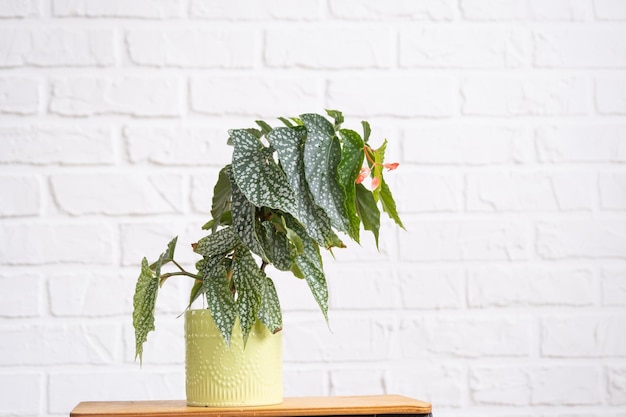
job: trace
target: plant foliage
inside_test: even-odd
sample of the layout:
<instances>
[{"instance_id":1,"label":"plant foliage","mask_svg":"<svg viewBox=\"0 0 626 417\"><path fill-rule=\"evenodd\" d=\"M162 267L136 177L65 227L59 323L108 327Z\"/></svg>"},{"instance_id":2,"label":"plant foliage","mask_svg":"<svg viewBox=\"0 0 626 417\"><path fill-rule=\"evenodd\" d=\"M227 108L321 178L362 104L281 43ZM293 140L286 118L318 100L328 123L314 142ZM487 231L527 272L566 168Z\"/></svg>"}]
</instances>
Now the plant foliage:
<instances>
[{"instance_id":1,"label":"plant foliage","mask_svg":"<svg viewBox=\"0 0 626 417\"><path fill-rule=\"evenodd\" d=\"M229 142L233 147L232 162L221 170L214 188L211 211L212 219L203 226L209 234L193 245L193 250L202 258L196 263L196 273L188 272L173 259L177 239L172 240L156 262L150 265L144 257L134 296L133 324L136 337L136 357L142 359L143 345L149 332L154 330L154 311L158 290L168 277L179 275L195 279L188 306L203 296L222 337L229 343L235 321L239 318L245 342L257 319L273 333L282 330L282 317L278 296L272 279L266 275L266 265L273 265L277 270L289 271L306 281L326 320L328 320L328 291L320 250L346 247L337 233L342 233L359 243L361 228L372 233L378 246L381 209L398 225L402 226L391 191L383 176L384 169L393 170L398 164L384 164L387 140L377 150L369 146L370 125L362 121L363 136L353 130L341 128L344 118L340 111L328 110L327 117L317 114L304 114L296 118L278 118L285 126L273 127L262 121L257 121L258 128L229 130ZM173 272L161 272L166 264L173 265ZM362 183L368 176L372 182L369 189Z\"/></svg>"}]
</instances>

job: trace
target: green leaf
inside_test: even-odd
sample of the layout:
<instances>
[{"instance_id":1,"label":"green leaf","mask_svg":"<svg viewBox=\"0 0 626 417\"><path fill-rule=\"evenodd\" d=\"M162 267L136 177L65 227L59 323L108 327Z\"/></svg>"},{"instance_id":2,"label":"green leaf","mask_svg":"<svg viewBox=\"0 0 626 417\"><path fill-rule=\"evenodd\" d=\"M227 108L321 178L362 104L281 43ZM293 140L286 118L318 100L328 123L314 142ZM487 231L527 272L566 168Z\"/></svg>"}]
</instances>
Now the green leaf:
<instances>
[{"instance_id":1,"label":"green leaf","mask_svg":"<svg viewBox=\"0 0 626 417\"><path fill-rule=\"evenodd\" d=\"M363 184L356 184L356 201L357 211L365 229L372 232L375 238L377 249L378 247L378 243L380 224L380 212L375 201L372 193L363 186Z\"/></svg>"},{"instance_id":2,"label":"green leaf","mask_svg":"<svg viewBox=\"0 0 626 417\"><path fill-rule=\"evenodd\" d=\"M328 290L321 257L319 253L319 248L313 239L308 236L305 229L294 219L287 216L285 218L288 227L298 234L302 240L304 247L303 253L297 256L295 260L298 270L294 271L294 275L299 276L297 272L303 275L326 321L328 322Z\"/></svg>"},{"instance_id":3,"label":"green leaf","mask_svg":"<svg viewBox=\"0 0 626 417\"><path fill-rule=\"evenodd\" d=\"M158 260L154 263L150 265L150 269L155 270L159 269L165 264L172 261L174 258L174 254L177 242L177 236L168 243L166 251L161 254ZM162 286L162 281L161 284Z\"/></svg>"},{"instance_id":4,"label":"green leaf","mask_svg":"<svg viewBox=\"0 0 626 417\"><path fill-rule=\"evenodd\" d=\"M361 122L363 129L363 140L366 144L368 141L371 133L371 129L369 124L367 121L363 121Z\"/></svg>"},{"instance_id":5,"label":"green leaf","mask_svg":"<svg viewBox=\"0 0 626 417\"><path fill-rule=\"evenodd\" d=\"M195 301L203 292L203 281L200 280L196 280L190 292L189 302L188 309L192 307L191 306Z\"/></svg>"},{"instance_id":6,"label":"green leaf","mask_svg":"<svg viewBox=\"0 0 626 417\"><path fill-rule=\"evenodd\" d=\"M372 170L372 176L380 178L382 183L383 177L383 165L387 143L388 143L386 139L378 149L374 150L374 155L375 165ZM378 202L379 198L380 191L380 187L378 187L372 192L373 194L374 200Z\"/></svg>"},{"instance_id":7,"label":"green leaf","mask_svg":"<svg viewBox=\"0 0 626 417\"><path fill-rule=\"evenodd\" d=\"M271 263L278 269L284 271L288 271L292 268L295 257L297 253L295 247L292 246L285 233L279 232L276 229L273 223L269 221L266 221L262 223L265 233L264 245L265 253L270 254Z\"/></svg>"},{"instance_id":8,"label":"green leaf","mask_svg":"<svg viewBox=\"0 0 626 417\"><path fill-rule=\"evenodd\" d=\"M383 211L387 213L390 218L400 227L405 230L405 228L400 218L396 208L396 204L394 200L390 189L385 181L381 178L380 189L380 200L382 204Z\"/></svg>"},{"instance_id":9,"label":"green leaf","mask_svg":"<svg viewBox=\"0 0 626 417\"><path fill-rule=\"evenodd\" d=\"M258 314L258 319L267 327L270 332L274 334L281 330L283 326L281 309L279 300L273 281L268 277L266 277L262 297L262 302Z\"/></svg>"},{"instance_id":10,"label":"green leaf","mask_svg":"<svg viewBox=\"0 0 626 417\"><path fill-rule=\"evenodd\" d=\"M292 127L294 126L292 122L288 119L283 117L278 117L278 121L279 120L287 127Z\"/></svg>"},{"instance_id":11,"label":"green leaf","mask_svg":"<svg viewBox=\"0 0 626 417\"><path fill-rule=\"evenodd\" d=\"M230 344L232 332L237 316L236 302L230 287L231 282L227 274L227 270L224 264L224 260L220 260L210 273L204 276L202 284L205 290L207 303L213 320L228 346Z\"/></svg>"},{"instance_id":12,"label":"green leaf","mask_svg":"<svg viewBox=\"0 0 626 417\"><path fill-rule=\"evenodd\" d=\"M197 244L194 247L194 251L206 258L213 258L217 256L223 256L234 249L239 244L239 240L235 232L232 227L228 227L219 230L216 232L199 240Z\"/></svg>"},{"instance_id":13,"label":"green leaf","mask_svg":"<svg viewBox=\"0 0 626 417\"><path fill-rule=\"evenodd\" d=\"M237 305L242 331L243 338L245 347L251 329L257 319L257 314L261 305L262 299L262 291L264 283L265 275L258 267L248 248L240 244L235 250L233 258L233 278L237 293Z\"/></svg>"},{"instance_id":14,"label":"green leaf","mask_svg":"<svg viewBox=\"0 0 626 417\"><path fill-rule=\"evenodd\" d=\"M257 120L256 123L261 129L261 131L264 136L268 134L268 133L272 131L272 127L267 123L266 122L261 120Z\"/></svg>"},{"instance_id":15,"label":"green leaf","mask_svg":"<svg viewBox=\"0 0 626 417\"><path fill-rule=\"evenodd\" d=\"M264 232L256 218L256 206L250 202L241 191L233 179L232 190L232 207L233 227L242 243L248 247L252 252L258 255L267 262L270 262L269 257L263 248L260 241L263 237ZM232 174L229 169L228 176L232 178Z\"/></svg>"},{"instance_id":16,"label":"green leaf","mask_svg":"<svg viewBox=\"0 0 626 417\"><path fill-rule=\"evenodd\" d=\"M322 209L315 204L313 195L310 190L305 177L305 169L304 150L307 131L303 128L290 128L280 127L275 129L268 135L267 139L277 151L279 161L287 177L289 184L294 192L298 208L296 213L292 213L305 227L309 235L325 248L334 246L343 247L344 245L332 229L330 219Z\"/></svg>"},{"instance_id":17,"label":"green leaf","mask_svg":"<svg viewBox=\"0 0 626 417\"><path fill-rule=\"evenodd\" d=\"M294 194L289 185L284 173L267 152L267 148L256 138L245 130L230 130L234 145L232 169L237 184L249 201L259 207L264 206L284 211L290 213L296 213L297 207Z\"/></svg>"},{"instance_id":18,"label":"green leaf","mask_svg":"<svg viewBox=\"0 0 626 417\"><path fill-rule=\"evenodd\" d=\"M138 356L142 365L143 344L147 339L147 334L155 329L154 323L155 321L154 316L155 304L158 292L159 274L155 274L151 269L146 258L142 258L141 272L138 278L133 299L133 326L135 330L135 360Z\"/></svg>"},{"instance_id":19,"label":"green leaf","mask_svg":"<svg viewBox=\"0 0 626 417\"><path fill-rule=\"evenodd\" d=\"M335 120L334 128L336 131L340 129L341 124L344 122L344 118L342 113L340 111L336 110L326 110L326 114Z\"/></svg>"},{"instance_id":20,"label":"green leaf","mask_svg":"<svg viewBox=\"0 0 626 417\"><path fill-rule=\"evenodd\" d=\"M231 184L228 177L227 172L230 168L230 164L220 170L217 181L214 187L212 201L211 215L215 221L221 219L222 215L230 209L231 189ZM220 224L217 221L212 224L212 230L214 233Z\"/></svg>"},{"instance_id":21,"label":"green leaf","mask_svg":"<svg viewBox=\"0 0 626 417\"><path fill-rule=\"evenodd\" d=\"M345 197L345 211L349 221L348 235L357 242L359 242L360 228L360 220L357 213L356 204L356 186L355 181L363 164L364 156L364 142L357 132L346 129L341 129L338 133L343 143L341 160L338 169L339 184L343 190Z\"/></svg>"},{"instance_id":22,"label":"green leaf","mask_svg":"<svg viewBox=\"0 0 626 417\"><path fill-rule=\"evenodd\" d=\"M345 196L337 180L337 168L341 159L341 148L339 140L335 135L334 128L324 117L316 114L303 114L301 118L308 132L304 150L304 160L306 180L316 204L323 208L330 219L333 226L341 231L347 231L349 227L344 205Z\"/></svg>"}]
</instances>

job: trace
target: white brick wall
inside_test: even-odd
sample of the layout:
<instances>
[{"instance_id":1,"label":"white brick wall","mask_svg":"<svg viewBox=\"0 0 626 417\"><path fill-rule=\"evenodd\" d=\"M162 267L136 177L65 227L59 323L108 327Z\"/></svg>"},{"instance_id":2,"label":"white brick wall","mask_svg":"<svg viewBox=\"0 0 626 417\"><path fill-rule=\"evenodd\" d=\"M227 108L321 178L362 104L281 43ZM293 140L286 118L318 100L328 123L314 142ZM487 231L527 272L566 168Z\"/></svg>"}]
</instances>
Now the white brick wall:
<instances>
[{"instance_id":1,"label":"white brick wall","mask_svg":"<svg viewBox=\"0 0 626 417\"><path fill-rule=\"evenodd\" d=\"M283 273L274 272L285 311L285 391L288 396L399 393L434 402L436 416L626 416L626 42L626 0L273 0L0 0L0 417L61 417L80 401L184 398L182 321L176 317L184 307L190 282L171 280L159 298L157 332L150 335L142 371L134 361L130 308L140 257L157 255L172 236L179 235L181 261L191 266L196 257L183 249L203 235L215 174L229 159L226 129L251 125L254 120L338 107L353 122L367 117L374 129L373 139L390 138L389 156L402 164L390 177L407 232L383 223L379 254L367 235L363 248L356 245L325 258L330 288L330 332L304 284Z\"/></svg>"}]
</instances>

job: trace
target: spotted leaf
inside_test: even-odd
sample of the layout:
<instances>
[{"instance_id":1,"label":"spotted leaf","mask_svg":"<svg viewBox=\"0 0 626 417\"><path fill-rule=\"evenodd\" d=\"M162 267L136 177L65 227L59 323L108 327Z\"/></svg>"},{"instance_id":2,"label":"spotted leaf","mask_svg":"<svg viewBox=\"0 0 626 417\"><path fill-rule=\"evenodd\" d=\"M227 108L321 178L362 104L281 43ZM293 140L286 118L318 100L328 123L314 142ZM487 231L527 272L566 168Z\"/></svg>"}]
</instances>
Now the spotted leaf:
<instances>
[{"instance_id":1,"label":"spotted leaf","mask_svg":"<svg viewBox=\"0 0 626 417\"><path fill-rule=\"evenodd\" d=\"M231 282L227 274L227 270L224 265L224 262L219 262L209 273L203 277L203 287L205 288L206 298L212 318L228 346L230 342L233 327L237 317L236 303L230 287Z\"/></svg>"},{"instance_id":2,"label":"spotted leaf","mask_svg":"<svg viewBox=\"0 0 626 417\"><path fill-rule=\"evenodd\" d=\"M262 302L258 314L258 319L267 327L269 331L275 334L282 329L283 325L282 320L282 314L279 299L273 282L269 277L265 277L265 285L263 289Z\"/></svg>"},{"instance_id":3,"label":"spotted leaf","mask_svg":"<svg viewBox=\"0 0 626 417\"><path fill-rule=\"evenodd\" d=\"M345 196L345 212L348 218L348 233L351 238L359 243L360 225L360 220L356 208L356 198L355 181L358 176L364 160L364 144L363 140L357 132L346 129L341 129L338 133L341 138L343 143L340 163L338 167L338 176L339 184L343 191Z\"/></svg>"},{"instance_id":4,"label":"spotted leaf","mask_svg":"<svg viewBox=\"0 0 626 417\"><path fill-rule=\"evenodd\" d=\"M261 305L265 274L260 270L248 248L240 244L236 249L233 258L233 273L232 278L234 282L237 293L237 308L241 324L244 346L247 342L248 336L252 327L257 319L257 314Z\"/></svg>"},{"instance_id":5,"label":"spotted leaf","mask_svg":"<svg viewBox=\"0 0 626 417\"><path fill-rule=\"evenodd\" d=\"M141 365L142 361L143 345L147 338L148 332L155 330L154 321L154 316L155 304L158 292L159 285L159 274L155 274L151 269L146 258L142 258L141 271L137 282L133 299L133 326L135 330L135 360L138 356Z\"/></svg>"}]
</instances>

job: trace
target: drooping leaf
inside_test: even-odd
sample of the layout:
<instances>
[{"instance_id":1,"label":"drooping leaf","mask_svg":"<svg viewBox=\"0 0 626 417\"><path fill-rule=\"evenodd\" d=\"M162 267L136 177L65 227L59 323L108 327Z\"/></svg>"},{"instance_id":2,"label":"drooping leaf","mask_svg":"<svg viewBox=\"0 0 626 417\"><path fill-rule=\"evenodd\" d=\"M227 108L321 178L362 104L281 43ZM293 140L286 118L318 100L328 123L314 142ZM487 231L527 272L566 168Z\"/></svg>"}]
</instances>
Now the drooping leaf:
<instances>
[{"instance_id":1,"label":"drooping leaf","mask_svg":"<svg viewBox=\"0 0 626 417\"><path fill-rule=\"evenodd\" d=\"M189 303L187 309L191 308L191 306L199 297L203 292L203 281L201 280L196 280L190 292Z\"/></svg>"},{"instance_id":2,"label":"drooping leaf","mask_svg":"<svg viewBox=\"0 0 626 417\"><path fill-rule=\"evenodd\" d=\"M381 179L380 190L380 200L382 205L383 211L387 213L390 219L391 218L400 228L405 229L403 224L400 218L396 208L396 204L389 187L385 181Z\"/></svg>"},{"instance_id":3,"label":"drooping leaf","mask_svg":"<svg viewBox=\"0 0 626 417\"><path fill-rule=\"evenodd\" d=\"M283 117L279 117L278 120L279 120L287 127L293 127L293 123L288 119Z\"/></svg>"},{"instance_id":4,"label":"drooping leaf","mask_svg":"<svg viewBox=\"0 0 626 417\"><path fill-rule=\"evenodd\" d=\"M294 219L286 215L285 219L288 227L300 236L303 243L304 249L303 253L297 256L295 260L298 269L293 273L298 276L296 272L301 273L306 281L327 322L328 322L328 290L321 257L319 253L319 248L314 240L310 238L303 227Z\"/></svg>"},{"instance_id":5,"label":"drooping leaf","mask_svg":"<svg viewBox=\"0 0 626 417\"><path fill-rule=\"evenodd\" d=\"M281 330L283 326L281 309L279 299L273 281L268 277L266 277L262 297L262 303L258 312L258 319L267 327L270 332L274 334Z\"/></svg>"},{"instance_id":6,"label":"drooping leaf","mask_svg":"<svg viewBox=\"0 0 626 417\"><path fill-rule=\"evenodd\" d=\"M359 242L360 228L360 220L357 214L356 205L356 198L355 181L363 164L364 154L364 142L357 132L346 129L341 129L338 133L343 142L341 161L338 167L338 174L339 184L343 190L345 195L345 211L349 221L348 235L357 242Z\"/></svg>"},{"instance_id":7,"label":"drooping leaf","mask_svg":"<svg viewBox=\"0 0 626 417\"><path fill-rule=\"evenodd\" d=\"M264 232L256 218L256 209L255 205L251 203L241 191L235 182L232 173L229 169L228 175L233 182L231 186L232 188L232 207L233 223L232 225L242 243L248 247L252 252L258 255L267 262L270 262L269 257L265 252L260 241Z\"/></svg>"},{"instance_id":8,"label":"drooping leaf","mask_svg":"<svg viewBox=\"0 0 626 417\"><path fill-rule=\"evenodd\" d=\"M341 159L341 148L339 140L335 135L334 128L332 124L322 116L315 114L303 114L301 118L307 130L307 139L305 143L304 154L305 176L315 202L318 206L322 207L330 219L333 226L341 231L347 231L349 227L344 205L345 196L337 180L337 168Z\"/></svg>"},{"instance_id":9,"label":"drooping leaf","mask_svg":"<svg viewBox=\"0 0 626 417\"><path fill-rule=\"evenodd\" d=\"M147 339L148 332L155 330L154 321L154 316L155 304L158 292L159 284L159 276L151 270L146 258L142 258L141 271L137 282L133 299L133 326L135 330L135 360L138 356L142 365L143 344Z\"/></svg>"},{"instance_id":10,"label":"drooping leaf","mask_svg":"<svg viewBox=\"0 0 626 417\"><path fill-rule=\"evenodd\" d=\"M387 143L388 143L386 139L378 149L374 150L374 158L375 164L372 169L372 176L375 178L379 178L382 183L383 177L383 165ZM376 187L373 191L373 196L376 202L378 202L379 198L380 191L380 187Z\"/></svg>"},{"instance_id":11,"label":"drooping leaf","mask_svg":"<svg viewBox=\"0 0 626 417\"><path fill-rule=\"evenodd\" d=\"M285 174L275 162L262 142L245 130L240 129L230 131L234 146L232 169L236 183L250 202L259 207L264 206L284 211L290 213L295 213L297 209L294 194L289 185Z\"/></svg>"},{"instance_id":12,"label":"drooping leaf","mask_svg":"<svg viewBox=\"0 0 626 417\"><path fill-rule=\"evenodd\" d=\"M267 123L266 122L261 120L257 120L256 123L261 129L261 131L264 136L268 134L268 133L272 131L272 127Z\"/></svg>"},{"instance_id":13,"label":"drooping leaf","mask_svg":"<svg viewBox=\"0 0 626 417\"><path fill-rule=\"evenodd\" d=\"M212 201L211 215L215 221L214 222L211 227L214 233L220 224L217 220L221 219L224 213L230 210L231 188L231 183L229 180L227 173L230 168L230 164L220 170L217 181L214 187Z\"/></svg>"},{"instance_id":14,"label":"drooping leaf","mask_svg":"<svg viewBox=\"0 0 626 417\"><path fill-rule=\"evenodd\" d=\"M211 271L211 273L203 277L203 285L206 294L206 298L211 315L216 326L219 330L227 345L230 345L232 332L237 316L236 302L230 288L230 280L223 262L219 262Z\"/></svg>"},{"instance_id":15,"label":"drooping leaf","mask_svg":"<svg viewBox=\"0 0 626 417\"><path fill-rule=\"evenodd\" d=\"M332 229L330 219L322 209L316 205L305 177L305 171L304 150L308 132L303 128L288 128L280 127L275 129L268 135L267 139L277 151L278 158L294 193L298 208L296 213L292 213L304 226L310 236L325 248L336 246L343 247L344 245Z\"/></svg>"},{"instance_id":16,"label":"drooping leaf","mask_svg":"<svg viewBox=\"0 0 626 417\"><path fill-rule=\"evenodd\" d=\"M265 253L268 253L272 264L278 269L284 271L289 271L293 265L294 259L297 253L295 247L291 245L285 233L278 232L272 222L268 221L264 221L262 224L265 233L264 246Z\"/></svg>"},{"instance_id":17,"label":"drooping leaf","mask_svg":"<svg viewBox=\"0 0 626 417\"><path fill-rule=\"evenodd\" d=\"M378 247L378 243L380 224L380 212L375 201L372 193L363 186L363 184L356 184L356 201L357 211L365 229L372 232L375 238L377 249Z\"/></svg>"},{"instance_id":18,"label":"drooping leaf","mask_svg":"<svg viewBox=\"0 0 626 417\"><path fill-rule=\"evenodd\" d=\"M223 256L234 249L239 244L239 240L235 232L232 227L226 227L215 232L199 240L194 247L194 251L206 258L212 258L218 256Z\"/></svg>"},{"instance_id":19,"label":"drooping leaf","mask_svg":"<svg viewBox=\"0 0 626 417\"><path fill-rule=\"evenodd\" d=\"M261 305L262 299L262 291L264 283L265 275L259 268L247 247L241 245L236 248L233 258L233 273L232 278L234 281L237 293L237 307L239 315L243 338L245 347L251 329L257 318L257 314Z\"/></svg>"}]
</instances>

